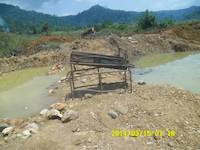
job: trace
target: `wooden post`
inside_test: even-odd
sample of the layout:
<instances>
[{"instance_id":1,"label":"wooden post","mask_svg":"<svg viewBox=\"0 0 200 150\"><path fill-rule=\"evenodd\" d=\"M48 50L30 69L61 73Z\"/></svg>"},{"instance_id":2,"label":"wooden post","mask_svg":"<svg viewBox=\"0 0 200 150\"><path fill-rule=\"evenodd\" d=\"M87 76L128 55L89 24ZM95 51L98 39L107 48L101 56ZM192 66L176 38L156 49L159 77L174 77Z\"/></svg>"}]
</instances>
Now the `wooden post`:
<instances>
[{"instance_id":1,"label":"wooden post","mask_svg":"<svg viewBox=\"0 0 200 150\"><path fill-rule=\"evenodd\" d=\"M130 68L129 67L130 80L130 88L131 94L133 92L132 81L132 72Z\"/></svg>"},{"instance_id":2,"label":"wooden post","mask_svg":"<svg viewBox=\"0 0 200 150\"><path fill-rule=\"evenodd\" d=\"M74 76L74 72L75 70L74 69L75 67L72 63L71 66L71 72L72 84L73 89L75 89Z\"/></svg>"},{"instance_id":3,"label":"wooden post","mask_svg":"<svg viewBox=\"0 0 200 150\"><path fill-rule=\"evenodd\" d=\"M127 70L125 70L124 72L124 76L125 82L124 80L125 84L125 88L127 89Z\"/></svg>"},{"instance_id":4,"label":"wooden post","mask_svg":"<svg viewBox=\"0 0 200 150\"><path fill-rule=\"evenodd\" d=\"M75 87L74 82L74 68L73 70L74 67L71 63L71 70L70 81L71 95L73 101L74 97L74 91Z\"/></svg>"},{"instance_id":5,"label":"wooden post","mask_svg":"<svg viewBox=\"0 0 200 150\"><path fill-rule=\"evenodd\" d=\"M99 82L100 90L102 90L102 80L100 70L99 66L97 69L98 69L98 74Z\"/></svg>"},{"instance_id":6,"label":"wooden post","mask_svg":"<svg viewBox=\"0 0 200 150\"><path fill-rule=\"evenodd\" d=\"M70 75L70 79L69 84L70 82L71 95L72 101L74 97L74 91L72 85L72 79Z\"/></svg>"}]
</instances>

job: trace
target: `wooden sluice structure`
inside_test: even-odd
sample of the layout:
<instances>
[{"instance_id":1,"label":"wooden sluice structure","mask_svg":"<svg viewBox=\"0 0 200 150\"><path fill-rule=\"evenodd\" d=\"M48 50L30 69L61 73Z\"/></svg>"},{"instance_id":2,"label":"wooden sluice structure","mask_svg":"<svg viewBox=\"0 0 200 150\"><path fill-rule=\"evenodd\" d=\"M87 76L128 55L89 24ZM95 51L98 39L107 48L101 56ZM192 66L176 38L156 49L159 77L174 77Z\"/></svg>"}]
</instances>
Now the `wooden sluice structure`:
<instances>
[{"instance_id":1,"label":"wooden sluice structure","mask_svg":"<svg viewBox=\"0 0 200 150\"><path fill-rule=\"evenodd\" d=\"M78 78L85 76L98 75L98 90L91 89L87 89L88 91L101 92L108 92L108 90L103 90L102 74L118 72L123 72L124 77L124 81L123 82L125 85L126 89L128 89L127 74L128 72L129 74L130 88L131 93L132 91L132 73L131 68L135 67L134 66L128 63L127 57L111 56L99 54L89 53L73 51L71 54L70 58L70 62L71 70L69 73L69 79L71 91L71 97L73 100L74 96L75 90L86 87L95 86L93 85L79 86L79 87L75 85L75 80ZM90 70L95 70L98 72L93 72L89 74L90 73L85 74L81 74L81 72L87 72ZM86 66L90 68L82 69L77 69L76 70L77 66ZM101 68L115 69L116 70L108 71L101 71ZM75 75L76 73L76 77Z\"/></svg>"}]
</instances>

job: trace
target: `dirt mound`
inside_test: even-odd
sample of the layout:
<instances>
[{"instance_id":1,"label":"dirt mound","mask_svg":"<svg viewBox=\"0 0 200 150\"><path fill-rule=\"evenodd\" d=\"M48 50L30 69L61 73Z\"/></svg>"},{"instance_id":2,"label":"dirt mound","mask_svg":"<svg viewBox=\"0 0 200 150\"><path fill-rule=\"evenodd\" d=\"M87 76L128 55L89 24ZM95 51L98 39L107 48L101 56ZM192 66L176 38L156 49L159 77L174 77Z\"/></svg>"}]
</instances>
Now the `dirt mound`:
<instances>
[{"instance_id":1,"label":"dirt mound","mask_svg":"<svg viewBox=\"0 0 200 150\"><path fill-rule=\"evenodd\" d=\"M67 43L71 43L73 41L72 38L67 37L63 36L59 36L51 35L49 36L44 36L40 37L25 45L24 51L21 54L29 56L30 55L37 53L41 51L57 50L61 49L60 46L60 44Z\"/></svg>"},{"instance_id":2,"label":"dirt mound","mask_svg":"<svg viewBox=\"0 0 200 150\"><path fill-rule=\"evenodd\" d=\"M52 66L50 65L59 64L57 63L65 65L68 62L69 58L69 53L61 51L52 52L54 51L47 52L45 51L32 55L28 56L24 56L12 57L8 58L0 59L0 72L3 73L4 73L17 70L33 67Z\"/></svg>"},{"instance_id":3,"label":"dirt mound","mask_svg":"<svg viewBox=\"0 0 200 150\"><path fill-rule=\"evenodd\" d=\"M184 24L176 26L173 28L167 31L170 34L174 36L176 36L183 39L192 41L196 41L200 42L200 23L196 23L192 24L192 23L190 24Z\"/></svg>"},{"instance_id":4,"label":"dirt mound","mask_svg":"<svg viewBox=\"0 0 200 150\"><path fill-rule=\"evenodd\" d=\"M34 40L30 43L31 48L32 47L39 45L43 43L50 42L59 42L63 43L67 42L71 42L72 40L73 39L62 36L43 36L38 39Z\"/></svg>"},{"instance_id":5,"label":"dirt mound","mask_svg":"<svg viewBox=\"0 0 200 150\"><path fill-rule=\"evenodd\" d=\"M137 61L137 58L144 55L148 55L154 53L161 53L191 51L199 51L200 49L200 23L191 23L189 24L183 24L177 25L166 30L152 33L144 33L131 35L127 37L126 36L122 37L113 36L111 39L110 43L119 50L120 49L124 51L128 51L129 56L132 56L131 59L136 59Z\"/></svg>"},{"instance_id":6,"label":"dirt mound","mask_svg":"<svg viewBox=\"0 0 200 150\"><path fill-rule=\"evenodd\" d=\"M83 39L79 39L81 40L76 40L71 44L70 48L73 50L82 51L89 52L98 53L105 54L109 54L113 53L112 46L108 41L107 39L87 39L89 40Z\"/></svg>"}]
</instances>

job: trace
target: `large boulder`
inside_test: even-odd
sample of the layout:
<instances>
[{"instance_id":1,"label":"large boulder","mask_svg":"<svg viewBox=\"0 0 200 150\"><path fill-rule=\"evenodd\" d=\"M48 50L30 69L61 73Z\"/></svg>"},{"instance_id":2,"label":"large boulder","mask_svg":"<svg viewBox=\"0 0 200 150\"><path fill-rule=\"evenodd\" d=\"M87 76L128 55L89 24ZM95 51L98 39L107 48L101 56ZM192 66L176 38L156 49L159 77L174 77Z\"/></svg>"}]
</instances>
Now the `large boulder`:
<instances>
[{"instance_id":1,"label":"large boulder","mask_svg":"<svg viewBox=\"0 0 200 150\"><path fill-rule=\"evenodd\" d=\"M6 128L10 126L6 124L5 124L0 124L0 132L1 132Z\"/></svg>"},{"instance_id":2,"label":"large boulder","mask_svg":"<svg viewBox=\"0 0 200 150\"><path fill-rule=\"evenodd\" d=\"M12 133L14 129L13 127L9 127L5 128L2 132L2 133L4 136L8 135Z\"/></svg>"},{"instance_id":3,"label":"large boulder","mask_svg":"<svg viewBox=\"0 0 200 150\"><path fill-rule=\"evenodd\" d=\"M66 107L66 103L54 103L56 104L52 104L50 107L51 109L55 109L60 111L65 109Z\"/></svg>"},{"instance_id":4,"label":"large boulder","mask_svg":"<svg viewBox=\"0 0 200 150\"><path fill-rule=\"evenodd\" d=\"M62 122L64 123L74 120L78 119L79 115L77 114L79 113L73 110L67 110L64 114L62 118Z\"/></svg>"},{"instance_id":5,"label":"large boulder","mask_svg":"<svg viewBox=\"0 0 200 150\"><path fill-rule=\"evenodd\" d=\"M48 111L47 114L48 119L61 119L62 118L62 114L60 113L61 112L55 109L52 109Z\"/></svg>"}]
</instances>

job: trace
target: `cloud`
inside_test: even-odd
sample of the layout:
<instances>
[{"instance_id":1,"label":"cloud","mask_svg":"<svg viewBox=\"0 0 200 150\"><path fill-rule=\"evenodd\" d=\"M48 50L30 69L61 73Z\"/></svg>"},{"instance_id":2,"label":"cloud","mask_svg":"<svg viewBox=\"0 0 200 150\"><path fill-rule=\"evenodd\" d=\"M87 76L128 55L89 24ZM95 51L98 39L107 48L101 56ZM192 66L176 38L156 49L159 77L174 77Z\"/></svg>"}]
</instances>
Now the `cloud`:
<instances>
[{"instance_id":1,"label":"cloud","mask_svg":"<svg viewBox=\"0 0 200 150\"><path fill-rule=\"evenodd\" d=\"M36 9L41 7L44 3L48 2L52 2L56 3L60 0L0 0L0 2L10 4L16 5L20 6L25 9Z\"/></svg>"}]
</instances>

